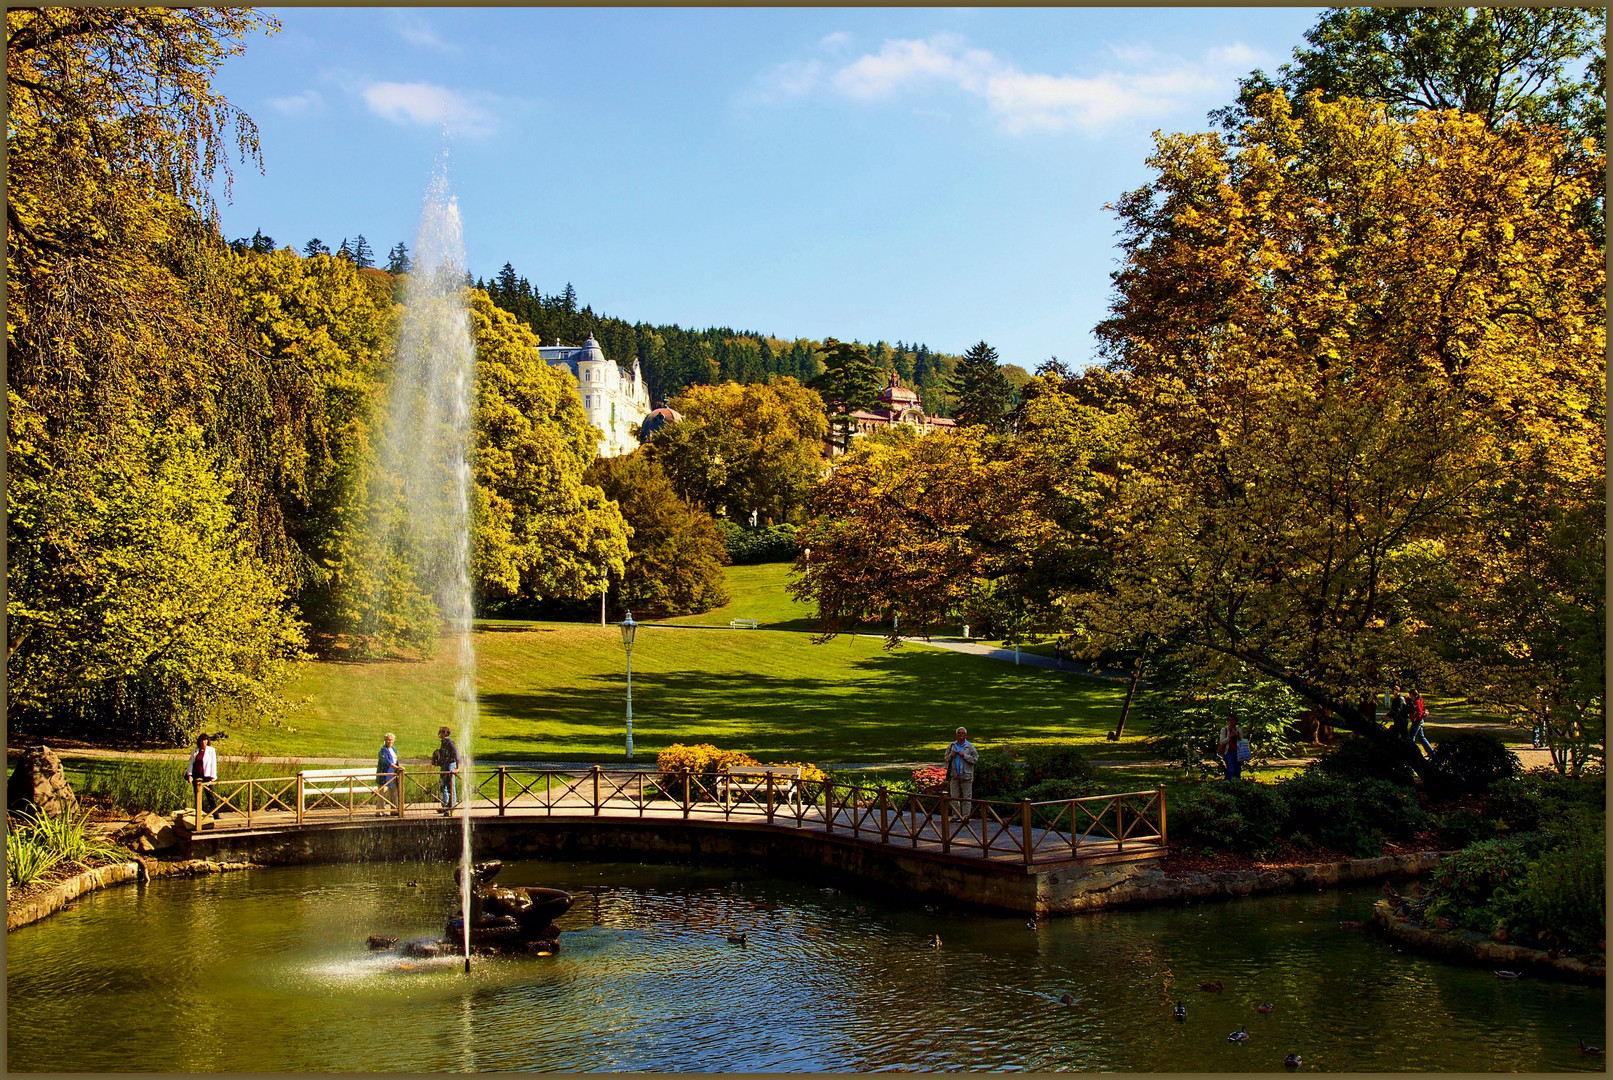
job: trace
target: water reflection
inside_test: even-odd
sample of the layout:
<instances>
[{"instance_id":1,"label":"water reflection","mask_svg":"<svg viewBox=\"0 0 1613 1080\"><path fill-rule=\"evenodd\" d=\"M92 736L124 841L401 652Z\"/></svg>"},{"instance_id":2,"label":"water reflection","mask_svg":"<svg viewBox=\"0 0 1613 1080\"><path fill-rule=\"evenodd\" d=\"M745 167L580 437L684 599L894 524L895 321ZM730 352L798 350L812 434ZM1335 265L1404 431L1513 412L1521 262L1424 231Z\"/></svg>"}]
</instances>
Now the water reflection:
<instances>
[{"instance_id":1,"label":"water reflection","mask_svg":"<svg viewBox=\"0 0 1613 1080\"><path fill-rule=\"evenodd\" d=\"M435 936L452 901L448 866L395 865L292 868L108 890L8 939L9 1067L14 1070L331 1071L535 1070L742 1071L1029 1070L1274 1071L1288 1052L1302 1053L1307 1071L1542 1071L1601 1067L1577 1054L1577 1039L1601 1042L1605 992L1529 979L1513 981L1404 954L1338 921L1362 918L1376 893L1367 890L1044 920L1031 930L1023 917L933 912L748 871L621 865L512 863L500 877L511 884L557 884L577 893L556 958L483 959L467 977L455 961L410 961L365 950L366 935ZM1187 1022L1170 1019L1175 1000L1187 1002ZM1241 1045L1225 1037L1243 1025L1252 1037ZM1225 984L1220 994L1197 989L1209 979Z\"/></svg>"}]
</instances>

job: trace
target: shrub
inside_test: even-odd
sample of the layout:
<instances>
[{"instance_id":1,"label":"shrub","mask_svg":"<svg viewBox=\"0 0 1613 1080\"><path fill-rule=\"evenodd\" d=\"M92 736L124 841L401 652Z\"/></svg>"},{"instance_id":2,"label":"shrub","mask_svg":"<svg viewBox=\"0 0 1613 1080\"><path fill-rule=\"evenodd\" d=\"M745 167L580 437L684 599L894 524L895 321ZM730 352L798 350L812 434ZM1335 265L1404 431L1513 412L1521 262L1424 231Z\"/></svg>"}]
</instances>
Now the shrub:
<instances>
[{"instance_id":1,"label":"shrub","mask_svg":"<svg viewBox=\"0 0 1613 1080\"><path fill-rule=\"evenodd\" d=\"M1496 892L1512 883L1521 882L1528 871L1529 858L1538 845L1538 841L1520 836L1503 840L1479 841L1445 859L1435 870L1430 881L1430 899L1424 911L1431 917L1445 917L1462 927L1487 933L1492 931L1497 920L1495 914L1486 907Z\"/></svg>"},{"instance_id":2,"label":"shrub","mask_svg":"<svg viewBox=\"0 0 1613 1080\"><path fill-rule=\"evenodd\" d=\"M1005 748L992 747L979 750L974 773L973 793L976 797L988 799L1007 798L1024 786L1024 769Z\"/></svg>"},{"instance_id":3,"label":"shrub","mask_svg":"<svg viewBox=\"0 0 1613 1080\"><path fill-rule=\"evenodd\" d=\"M1605 775L1593 774L1572 778L1548 770L1500 780L1491 785L1485 803L1486 813L1517 831L1534 831L1572 814L1575 808L1584 808L1601 816L1604 807Z\"/></svg>"},{"instance_id":4,"label":"shrub","mask_svg":"<svg viewBox=\"0 0 1613 1080\"><path fill-rule=\"evenodd\" d=\"M1549 815L1547 799L1543 796L1532 777L1514 777L1500 780L1491 785L1485 800L1485 809L1490 816L1515 831L1533 831L1538 829L1543 818Z\"/></svg>"},{"instance_id":5,"label":"shrub","mask_svg":"<svg viewBox=\"0 0 1613 1080\"><path fill-rule=\"evenodd\" d=\"M730 560L735 565L793 561L796 555L796 529L794 525L785 524L756 528L748 528L724 519L719 524Z\"/></svg>"},{"instance_id":6,"label":"shrub","mask_svg":"<svg viewBox=\"0 0 1613 1080\"><path fill-rule=\"evenodd\" d=\"M1429 761L1434 769L1440 794L1444 796L1467 794L1476 795L1485 793L1493 782L1519 775L1521 768L1518 758L1495 735L1485 732L1464 731L1439 741Z\"/></svg>"},{"instance_id":7,"label":"shrub","mask_svg":"<svg viewBox=\"0 0 1613 1080\"><path fill-rule=\"evenodd\" d=\"M1579 823L1579 827L1559 846L1547 851L1531 864L1524 878L1495 904L1518 943L1567 946L1583 951L1594 951L1599 941L1605 940L1605 838L1603 822L1586 814Z\"/></svg>"},{"instance_id":8,"label":"shrub","mask_svg":"<svg viewBox=\"0 0 1613 1080\"><path fill-rule=\"evenodd\" d=\"M15 885L26 885L36 880L55 867L63 864L86 866L102 862L121 861L127 858L127 852L113 841L100 835L86 833L87 812L78 814L69 812L53 816L37 811L28 811L18 816L9 827L7 837L8 882Z\"/></svg>"},{"instance_id":9,"label":"shrub","mask_svg":"<svg viewBox=\"0 0 1613 1080\"><path fill-rule=\"evenodd\" d=\"M1279 784L1286 803L1286 818L1283 825L1284 835L1304 834L1323 846L1357 857L1381 855L1384 830L1369 819L1359 798L1359 784L1312 768Z\"/></svg>"},{"instance_id":10,"label":"shrub","mask_svg":"<svg viewBox=\"0 0 1613 1080\"><path fill-rule=\"evenodd\" d=\"M1354 796L1356 803L1369 827L1380 830L1388 837L1398 840L1411 840L1433 826L1433 817L1419 804L1415 791L1382 778L1366 778L1356 782Z\"/></svg>"},{"instance_id":11,"label":"shrub","mask_svg":"<svg viewBox=\"0 0 1613 1080\"><path fill-rule=\"evenodd\" d=\"M1391 744L1395 749L1386 752L1361 736L1350 736L1343 739L1319 759L1314 767L1322 773L1353 781L1372 779L1385 780L1404 788L1415 787L1416 774L1410 762L1410 756L1418 753L1411 743ZM1393 756L1404 749L1404 756Z\"/></svg>"},{"instance_id":12,"label":"shrub","mask_svg":"<svg viewBox=\"0 0 1613 1080\"><path fill-rule=\"evenodd\" d=\"M911 778L914 789L924 793L939 793L945 785L947 780L946 770L941 766L935 765L927 765L914 770Z\"/></svg>"},{"instance_id":13,"label":"shrub","mask_svg":"<svg viewBox=\"0 0 1613 1080\"><path fill-rule=\"evenodd\" d=\"M1201 846L1253 855L1263 855L1275 850L1277 840L1287 809L1283 795L1276 786L1241 781L1228 783L1207 783L1180 796L1171 808L1170 819L1172 831L1190 846Z\"/></svg>"},{"instance_id":14,"label":"shrub","mask_svg":"<svg viewBox=\"0 0 1613 1080\"><path fill-rule=\"evenodd\" d=\"M717 773L723 768L736 765L757 765L755 759L740 751L726 751L710 744L687 745L675 743L662 750L657 757L657 767L665 783L680 783L685 776L710 783L714 783Z\"/></svg>"},{"instance_id":15,"label":"shrub","mask_svg":"<svg viewBox=\"0 0 1613 1080\"><path fill-rule=\"evenodd\" d=\"M1460 808L1443 815L1439 821L1441 844L1448 848L1465 848L1476 842L1491 840L1497 836L1497 827L1495 822L1470 809Z\"/></svg>"},{"instance_id":16,"label":"shrub","mask_svg":"<svg viewBox=\"0 0 1613 1080\"><path fill-rule=\"evenodd\" d=\"M18 829L9 829L6 838L6 851L8 886L26 886L41 878L60 862L60 858L35 836Z\"/></svg>"},{"instance_id":17,"label":"shrub","mask_svg":"<svg viewBox=\"0 0 1613 1080\"><path fill-rule=\"evenodd\" d=\"M1092 768L1086 756L1076 746L1057 744L1031 744L1018 748L1025 767L1025 783L1034 786L1048 781L1063 780L1079 781L1091 779Z\"/></svg>"},{"instance_id":18,"label":"shrub","mask_svg":"<svg viewBox=\"0 0 1613 1080\"><path fill-rule=\"evenodd\" d=\"M1081 798L1102 794L1104 789L1101 783L1088 779L1049 779L1030 785L1019 792L1017 797L1034 802L1041 802Z\"/></svg>"}]
</instances>

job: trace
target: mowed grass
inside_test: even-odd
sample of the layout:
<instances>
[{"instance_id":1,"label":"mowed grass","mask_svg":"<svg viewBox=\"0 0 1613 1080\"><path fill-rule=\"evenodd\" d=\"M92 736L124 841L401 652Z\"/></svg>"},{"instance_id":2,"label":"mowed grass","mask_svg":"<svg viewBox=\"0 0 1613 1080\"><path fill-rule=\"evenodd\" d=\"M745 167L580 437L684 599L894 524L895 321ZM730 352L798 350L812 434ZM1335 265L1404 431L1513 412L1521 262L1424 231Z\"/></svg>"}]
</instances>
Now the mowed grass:
<instances>
[{"instance_id":1,"label":"mowed grass","mask_svg":"<svg viewBox=\"0 0 1613 1080\"><path fill-rule=\"evenodd\" d=\"M640 629L633 655L635 760L646 761L671 742L707 742L748 751L760 759L829 762L916 761L938 759L954 728L963 724L982 745L1032 741L1072 742L1115 750L1103 738L1118 715L1123 690L1105 682L914 645L887 651L879 638L843 636L819 645L806 633L650 626ZM475 751L479 760L623 760L625 655L617 628L583 624L488 621L474 635L478 668L479 725ZM307 699L289 719L291 730L269 729L232 734L231 751L309 757L374 755L385 731L395 732L405 761L421 760L434 746L437 726L453 721L454 649L447 643L427 662L311 663L290 695ZM736 587L735 611L747 594ZM732 568L741 581L751 568Z\"/></svg>"},{"instance_id":2,"label":"mowed grass","mask_svg":"<svg viewBox=\"0 0 1613 1080\"><path fill-rule=\"evenodd\" d=\"M701 614L675 617L663 621L674 624L726 625L731 619L754 619L763 626L810 630L815 609L812 604L793 599L786 590L792 563L770 563L765 564L725 567L726 585L732 600L726 606Z\"/></svg>"}]
</instances>

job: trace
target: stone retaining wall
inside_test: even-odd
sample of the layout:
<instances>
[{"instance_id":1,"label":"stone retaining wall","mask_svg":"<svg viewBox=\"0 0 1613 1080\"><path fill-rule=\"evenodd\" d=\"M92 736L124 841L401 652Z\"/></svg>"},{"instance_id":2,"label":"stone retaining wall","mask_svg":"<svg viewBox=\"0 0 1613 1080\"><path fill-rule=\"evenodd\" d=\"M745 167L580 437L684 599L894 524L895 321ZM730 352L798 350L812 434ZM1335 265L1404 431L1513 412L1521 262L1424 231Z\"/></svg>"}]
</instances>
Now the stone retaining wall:
<instances>
[{"instance_id":1,"label":"stone retaining wall","mask_svg":"<svg viewBox=\"0 0 1613 1080\"><path fill-rule=\"evenodd\" d=\"M113 885L137 881L144 877L186 877L248 868L255 864L240 862L220 862L198 859L175 862L133 858L129 862L112 864L84 871L56 883L46 891L7 904L7 926L8 932L38 921L59 910L80 896Z\"/></svg>"},{"instance_id":2,"label":"stone retaining wall","mask_svg":"<svg viewBox=\"0 0 1613 1080\"><path fill-rule=\"evenodd\" d=\"M1381 899L1374 906L1371 919L1374 928L1399 944L1444 958L1478 964L1495 969L1514 971L1590 985L1605 986L1605 966L1594 965L1575 957L1552 957L1544 951L1487 940L1478 935L1456 930L1444 931L1427 927L1410 918L1396 915L1393 903Z\"/></svg>"},{"instance_id":3,"label":"stone retaining wall","mask_svg":"<svg viewBox=\"0 0 1613 1080\"><path fill-rule=\"evenodd\" d=\"M1421 852L1401 855L1302 865L1290 869L1186 874L1180 877L1172 877L1156 866L1138 866L1127 875L1106 886L1090 889L1070 898L1063 910L1074 912L1119 906L1175 902L1193 899L1227 898L1269 893L1313 891L1357 882L1418 876L1434 868L1442 857L1440 852Z\"/></svg>"}]
</instances>

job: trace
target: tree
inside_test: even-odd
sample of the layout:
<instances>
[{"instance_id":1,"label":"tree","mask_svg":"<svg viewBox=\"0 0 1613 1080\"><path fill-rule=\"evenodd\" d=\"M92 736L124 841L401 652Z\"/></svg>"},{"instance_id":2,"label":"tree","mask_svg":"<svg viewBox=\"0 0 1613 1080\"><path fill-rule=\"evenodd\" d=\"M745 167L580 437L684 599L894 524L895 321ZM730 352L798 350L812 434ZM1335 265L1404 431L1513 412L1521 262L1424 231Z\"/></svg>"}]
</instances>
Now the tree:
<instances>
[{"instance_id":1,"label":"tree","mask_svg":"<svg viewBox=\"0 0 1613 1080\"><path fill-rule=\"evenodd\" d=\"M309 240L304 246L303 251L303 255L308 258L313 258L320 255L331 255L331 250L328 245L321 241L318 237Z\"/></svg>"},{"instance_id":2,"label":"tree","mask_svg":"<svg viewBox=\"0 0 1613 1080\"><path fill-rule=\"evenodd\" d=\"M391 250L388 257L387 272L396 275L410 273L411 261L406 245L400 241Z\"/></svg>"},{"instance_id":3,"label":"tree","mask_svg":"<svg viewBox=\"0 0 1613 1080\"><path fill-rule=\"evenodd\" d=\"M738 519L753 511L770 524L797 519L821 471L822 445L828 429L823 398L791 377L781 376L766 384L695 386L672 403L684 419L657 431L647 446L682 497L707 511Z\"/></svg>"},{"instance_id":4,"label":"tree","mask_svg":"<svg viewBox=\"0 0 1613 1080\"><path fill-rule=\"evenodd\" d=\"M961 425L981 427L990 432L1003 432L1012 396L1012 389L998 361L998 353L983 340L969 349L958 362L948 386L957 399L957 417Z\"/></svg>"},{"instance_id":5,"label":"tree","mask_svg":"<svg viewBox=\"0 0 1613 1080\"><path fill-rule=\"evenodd\" d=\"M374 266L374 253L363 234L359 234L351 251L351 257L354 265L360 268L370 268Z\"/></svg>"},{"instance_id":6,"label":"tree","mask_svg":"<svg viewBox=\"0 0 1613 1080\"><path fill-rule=\"evenodd\" d=\"M818 392L833 411L829 418L831 441L844 452L850 449L854 425L850 413L873 407L882 384L881 372L869 359L866 349L857 344L848 344L831 337L825 340L823 346L823 372L808 382L808 386Z\"/></svg>"},{"instance_id":7,"label":"tree","mask_svg":"<svg viewBox=\"0 0 1613 1080\"><path fill-rule=\"evenodd\" d=\"M1315 92L1295 106L1281 94L1266 95L1233 148L1208 135L1161 137L1150 164L1158 178L1121 201L1125 257L1112 316L1097 328L1114 371L1125 378L1133 441L1106 520L1111 569L1102 587L1073 591L1066 601L1094 639L1124 640L1146 632L1228 657L1287 686L1339 725L1396 752L1374 714L1373 697L1384 682L1463 684L1448 640L1495 591L1499 568L1490 539L1523 481L1545 505L1572 506L1576 485L1605 471L1601 254L1572 220L1598 162L1565 172L1551 132L1516 126L1492 133L1477 115L1431 111L1400 122L1358 99L1327 103Z\"/></svg>"},{"instance_id":8,"label":"tree","mask_svg":"<svg viewBox=\"0 0 1613 1080\"><path fill-rule=\"evenodd\" d=\"M626 456L598 459L585 476L586 482L598 485L608 498L616 502L631 531L630 552L618 590L618 605L649 614L674 615L704 612L728 603L723 565L729 560L721 535L710 516L679 497L660 465L642 449Z\"/></svg>"},{"instance_id":9,"label":"tree","mask_svg":"<svg viewBox=\"0 0 1613 1080\"><path fill-rule=\"evenodd\" d=\"M538 340L506 313L494 308L486 292L470 292L470 317L477 357L476 443L473 460L473 580L483 599L581 597L594 592L603 573L621 575L628 555L627 527L619 510L598 487L583 481L583 474L595 458L597 431L588 423L573 379L540 359Z\"/></svg>"}]
</instances>

